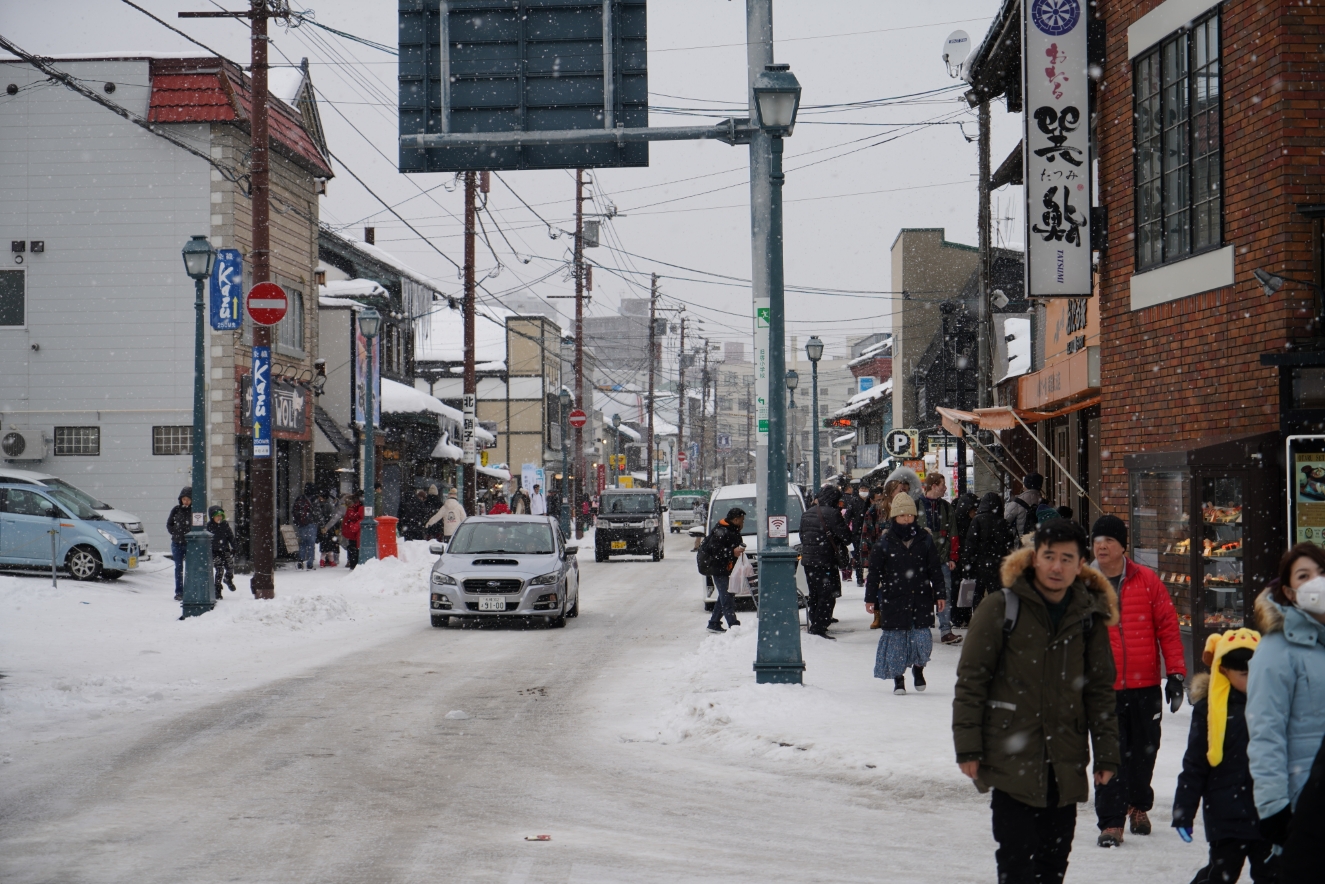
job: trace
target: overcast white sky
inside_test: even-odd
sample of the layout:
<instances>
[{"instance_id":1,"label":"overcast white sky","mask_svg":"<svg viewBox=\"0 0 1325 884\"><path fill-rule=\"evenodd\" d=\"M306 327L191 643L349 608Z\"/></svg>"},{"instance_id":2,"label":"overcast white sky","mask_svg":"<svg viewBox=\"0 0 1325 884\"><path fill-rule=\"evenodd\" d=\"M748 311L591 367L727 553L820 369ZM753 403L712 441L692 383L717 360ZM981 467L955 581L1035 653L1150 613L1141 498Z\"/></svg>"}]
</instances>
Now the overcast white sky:
<instances>
[{"instance_id":1,"label":"overcast white sky","mask_svg":"<svg viewBox=\"0 0 1325 884\"><path fill-rule=\"evenodd\" d=\"M975 118L955 90L935 97L890 107L801 117L786 154L786 277L789 284L884 292L890 288L888 249L902 227L943 227L953 241L976 244L976 165ZM750 274L747 150L712 141L652 144L650 168L595 171L598 196L619 208L608 239L634 258L601 247L588 254L603 264L664 276L663 293L688 304L712 340L750 340L749 289L693 282L703 276L657 262L746 279ZM780 0L775 7L776 60L791 64L804 88L803 105L837 104L953 87L940 57L945 36L961 27L978 43L999 6L998 0L948 0L942 4L890 0ZM441 188L421 197L418 190L450 182L450 175L401 175L396 172L395 57L306 25L297 30L274 29L273 63L309 57L331 148L384 199L397 209L449 256L461 260L462 193ZM745 4L739 0L653 0L648 7L650 104L688 107L745 104ZM0 32L28 50L43 54L199 51L120 0L0 0ZM532 289L542 296L571 293L572 285L557 269L570 253L567 237L551 240L542 224L495 180L490 204L515 250L533 261L522 265L495 231L488 231L504 269L485 284L497 294L550 273ZM338 167L322 209L324 221L359 238L366 223L376 227L378 243L455 292L460 285L452 265L381 209L380 204ZM820 334L833 349L848 336L887 328L888 295L791 294L788 298L788 335ZM316 21L385 44L396 45L396 0L317 0ZM248 60L246 28L229 20L178 20L177 11L217 9L210 0L135 0L233 60ZM503 176L548 222L572 228L573 172L505 172ZM1021 242L1020 187L994 193L996 224L1004 241ZM614 312L619 298L641 293L619 277L596 273L593 312ZM1019 120L997 105L993 111L993 162L996 166L1019 139ZM688 125L700 119L654 113L651 125ZM480 246L480 274L495 268L496 260ZM914 129L881 124L942 123ZM248 6L241 0L221 0L228 9Z\"/></svg>"}]
</instances>

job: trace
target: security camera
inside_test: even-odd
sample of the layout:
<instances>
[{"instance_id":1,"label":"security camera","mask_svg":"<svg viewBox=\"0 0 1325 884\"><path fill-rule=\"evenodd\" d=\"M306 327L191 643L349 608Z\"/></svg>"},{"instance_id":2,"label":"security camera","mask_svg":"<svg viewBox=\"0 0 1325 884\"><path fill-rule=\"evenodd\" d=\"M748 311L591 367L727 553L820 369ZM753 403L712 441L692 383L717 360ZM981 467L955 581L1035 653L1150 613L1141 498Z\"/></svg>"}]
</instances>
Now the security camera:
<instances>
[{"instance_id":1,"label":"security camera","mask_svg":"<svg viewBox=\"0 0 1325 884\"><path fill-rule=\"evenodd\" d=\"M1009 299L1001 289L995 289L992 293L992 303L995 308L999 309L1003 309L1010 303Z\"/></svg>"}]
</instances>

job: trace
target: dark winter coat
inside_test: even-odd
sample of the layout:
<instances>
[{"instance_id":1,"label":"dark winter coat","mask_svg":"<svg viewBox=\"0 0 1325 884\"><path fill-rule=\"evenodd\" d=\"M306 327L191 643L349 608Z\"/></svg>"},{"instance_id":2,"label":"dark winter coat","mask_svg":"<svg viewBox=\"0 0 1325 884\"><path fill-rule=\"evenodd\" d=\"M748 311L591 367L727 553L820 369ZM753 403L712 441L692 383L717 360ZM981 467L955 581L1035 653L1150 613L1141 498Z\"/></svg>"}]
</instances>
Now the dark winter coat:
<instances>
[{"instance_id":1,"label":"dark winter coat","mask_svg":"<svg viewBox=\"0 0 1325 884\"><path fill-rule=\"evenodd\" d=\"M417 495L410 495L401 505L399 513L399 527L401 536L407 540L423 540L426 532L426 523L434 511L430 511L427 498L420 500Z\"/></svg>"},{"instance_id":2,"label":"dark winter coat","mask_svg":"<svg viewBox=\"0 0 1325 884\"><path fill-rule=\"evenodd\" d=\"M862 528L859 538L859 548L862 558L862 563L868 565L870 555L874 546L887 528L888 522L888 508L886 503L881 506L871 506L868 512L862 519Z\"/></svg>"},{"instance_id":3,"label":"dark winter coat","mask_svg":"<svg viewBox=\"0 0 1325 884\"><path fill-rule=\"evenodd\" d=\"M1121 616L1120 625L1109 630L1117 674L1114 690L1153 687L1160 684L1166 675L1187 675L1177 614L1169 591L1154 570L1126 559L1122 581L1118 591Z\"/></svg>"},{"instance_id":4,"label":"dark winter coat","mask_svg":"<svg viewBox=\"0 0 1325 884\"><path fill-rule=\"evenodd\" d=\"M953 730L957 762L980 761L976 784L981 793L995 787L1020 802L1036 807L1047 806L1047 764L1052 764L1059 792L1059 808L1085 801L1089 795L1087 767L1093 757L1095 771L1117 771L1120 759L1113 679L1115 675L1107 628L1118 621L1117 599L1109 580L1087 566L1068 590L1071 602L1054 630L1044 600L1032 585L1034 551L1026 548L1009 555L1002 565L1002 582L1019 598L1019 614L1011 634L1004 636L1006 601L1003 592L990 593L975 610L959 661L953 706Z\"/></svg>"},{"instance_id":5,"label":"dark winter coat","mask_svg":"<svg viewBox=\"0 0 1325 884\"><path fill-rule=\"evenodd\" d=\"M973 520L971 510L978 509L979 499L973 494L968 492L957 497L953 504L957 536L960 542L964 544Z\"/></svg>"},{"instance_id":6,"label":"dark winter coat","mask_svg":"<svg viewBox=\"0 0 1325 884\"><path fill-rule=\"evenodd\" d=\"M236 549L236 539L230 524L224 519L219 523L209 519L206 528L211 535L211 549L214 560L221 558L232 558Z\"/></svg>"},{"instance_id":7,"label":"dark winter coat","mask_svg":"<svg viewBox=\"0 0 1325 884\"><path fill-rule=\"evenodd\" d=\"M923 495L917 502L918 509L926 514L925 524L936 541L941 561L946 562L954 560L952 538L956 536L956 514L951 504L944 498L931 499Z\"/></svg>"},{"instance_id":8,"label":"dark winter coat","mask_svg":"<svg viewBox=\"0 0 1325 884\"><path fill-rule=\"evenodd\" d=\"M883 630L909 630L929 627L933 622L936 603L944 594L943 568L935 541L928 532L918 528L909 546L889 530L884 531L871 550L866 588L866 600L875 606Z\"/></svg>"},{"instance_id":9,"label":"dark winter coat","mask_svg":"<svg viewBox=\"0 0 1325 884\"><path fill-rule=\"evenodd\" d=\"M1208 694L1210 675L1203 672L1192 679L1189 696L1194 703L1188 745L1176 789L1172 817L1174 827L1192 828L1198 803L1203 804L1203 819L1207 840L1212 842L1227 838L1253 840L1260 837L1248 756L1249 734L1245 715L1247 695L1235 689L1229 689L1227 722L1223 745L1223 760L1213 768L1208 761Z\"/></svg>"},{"instance_id":10,"label":"dark winter coat","mask_svg":"<svg viewBox=\"0 0 1325 884\"><path fill-rule=\"evenodd\" d=\"M860 539L865 517L871 507L868 500L861 499L857 492L844 497L842 502L847 512L843 518L847 524L851 535L853 544L859 549Z\"/></svg>"},{"instance_id":11,"label":"dark winter coat","mask_svg":"<svg viewBox=\"0 0 1325 884\"><path fill-rule=\"evenodd\" d=\"M835 505L817 505L809 508L802 516L800 528L800 537L802 548L802 564L807 567L814 566L837 567L837 559L832 548L847 549L852 542L851 532Z\"/></svg>"},{"instance_id":12,"label":"dark winter coat","mask_svg":"<svg viewBox=\"0 0 1325 884\"><path fill-rule=\"evenodd\" d=\"M1011 529L1000 513L1001 501L996 493L989 491L981 501L961 548L959 565L962 577L977 580L977 594L981 596L1001 589L1000 568L1003 559L1012 550L1015 539Z\"/></svg>"},{"instance_id":13,"label":"dark winter coat","mask_svg":"<svg viewBox=\"0 0 1325 884\"><path fill-rule=\"evenodd\" d=\"M296 526L303 527L319 523L320 512L317 498L313 495L305 494L296 499L292 507L292 517Z\"/></svg>"},{"instance_id":14,"label":"dark winter coat","mask_svg":"<svg viewBox=\"0 0 1325 884\"><path fill-rule=\"evenodd\" d=\"M179 502L169 513L166 527L173 542L184 542L192 526L192 508Z\"/></svg>"},{"instance_id":15,"label":"dark winter coat","mask_svg":"<svg viewBox=\"0 0 1325 884\"><path fill-rule=\"evenodd\" d=\"M725 574L729 574L736 561L735 549L745 545L741 532L723 519L714 528L702 544L698 554Z\"/></svg>"}]
</instances>

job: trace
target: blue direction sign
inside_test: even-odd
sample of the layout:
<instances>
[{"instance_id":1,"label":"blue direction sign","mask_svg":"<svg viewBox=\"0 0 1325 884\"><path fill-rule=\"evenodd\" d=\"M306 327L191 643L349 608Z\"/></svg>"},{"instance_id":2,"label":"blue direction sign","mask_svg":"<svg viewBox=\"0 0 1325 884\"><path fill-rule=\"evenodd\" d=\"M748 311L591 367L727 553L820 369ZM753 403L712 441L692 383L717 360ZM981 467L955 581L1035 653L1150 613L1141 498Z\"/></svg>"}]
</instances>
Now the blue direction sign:
<instances>
[{"instance_id":1,"label":"blue direction sign","mask_svg":"<svg viewBox=\"0 0 1325 884\"><path fill-rule=\"evenodd\" d=\"M270 458L272 453L272 418L270 373L271 367L271 349L267 347L252 347L252 445L254 458Z\"/></svg>"},{"instance_id":2,"label":"blue direction sign","mask_svg":"<svg viewBox=\"0 0 1325 884\"><path fill-rule=\"evenodd\" d=\"M243 260L241 252L236 249L219 249L210 281L210 324L212 329L220 331L239 330L242 326L243 272Z\"/></svg>"}]
</instances>

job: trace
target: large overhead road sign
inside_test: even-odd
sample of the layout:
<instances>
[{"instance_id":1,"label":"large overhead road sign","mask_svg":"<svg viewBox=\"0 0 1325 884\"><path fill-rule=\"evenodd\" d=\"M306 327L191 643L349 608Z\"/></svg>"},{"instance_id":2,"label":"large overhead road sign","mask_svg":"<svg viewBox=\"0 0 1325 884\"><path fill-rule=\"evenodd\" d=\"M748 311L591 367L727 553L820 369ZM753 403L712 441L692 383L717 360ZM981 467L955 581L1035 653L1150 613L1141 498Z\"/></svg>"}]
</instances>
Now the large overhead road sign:
<instances>
[{"instance_id":1,"label":"large overhead road sign","mask_svg":"<svg viewBox=\"0 0 1325 884\"><path fill-rule=\"evenodd\" d=\"M540 139L538 133L632 130L648 126L646 0L451 0L399 0L399 171L428 172L648 166L648 142L604 139L598 143L570 143L554 138ZM411 145L410 135L482 134L488 142L422 147Z\"/></svg>"}]
</instances>

